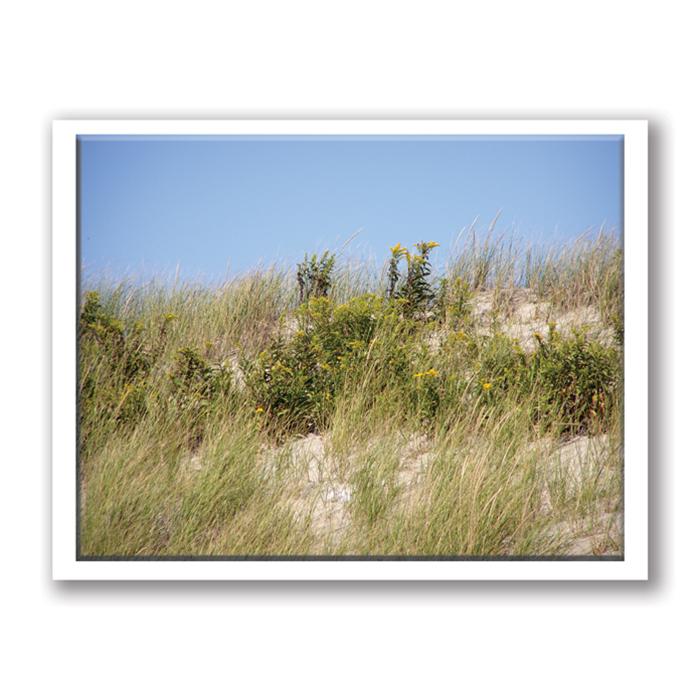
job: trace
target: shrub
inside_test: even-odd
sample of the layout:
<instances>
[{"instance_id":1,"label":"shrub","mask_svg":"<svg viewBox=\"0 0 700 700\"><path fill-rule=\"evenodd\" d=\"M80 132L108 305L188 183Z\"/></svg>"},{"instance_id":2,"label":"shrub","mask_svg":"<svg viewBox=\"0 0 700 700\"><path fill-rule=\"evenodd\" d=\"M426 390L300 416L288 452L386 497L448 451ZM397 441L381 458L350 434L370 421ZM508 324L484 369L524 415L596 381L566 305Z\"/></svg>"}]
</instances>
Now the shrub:
<instances>
[{"instance_id":1,"label":"shrub","mask_svg":"<svg viewBox=\"0 0 700 700\"><path fill-rule=\"evenodd\" d=\"M516 341L502 334L497 334L477 340L461 331L448 336L438 359L440 379L421 383L424 394L418 405L425 415L427 405L435 413L439 405L452 402L454 408L464 410L469 407L463 402L478 401L492 414L507 412L517 406L528 406L532 425L542 430L551 430L563 434L593 433L608 428L618 394L621 372L619 351L588 340L582 330L576 330L571 337L562 337L551 323L548 338L536 333L537 349L529 354L525 353ZM464 377L470 377L468 391L464 389Z\"/></svg>"},{"instance_id":2,"label":"shrub","mask_svg":"<svg viewBox=\"0 0 700 700\"><path fill-rule=\"evenodd\" d=\"M315 253L311 257L305 256L304 261L297 265L297 279L300 297L300 303L304 303L313 297L324 297L328 295L331 285L331 274L335 264L335 256L326 251L319 258Z\"/></svg>"},{"instance_id":3,"label":"shrub","mask_svg":"<svg viewBox=\"0 0 700 700\"><path fill-rule=\"evenodd\" d=\"M605 428L610 418L619 385L621 357L617 349L605 347L599 343L587 340L584 333L578 329L571 338L563 338L551 324L548 338L537 335L538 347L529 362L533 390L534 418L539 422L556 427L563 433L596 432Z\"/></svg>"},{"instance_id":4,"label":"shrub","mask_svg":"<svg viewBox=\"0 0 700 700\"><path fill-rule=\"evenodd\" d=\"M86 294L81 312L79 326L80 348L80 405L82 414L94 412L108 415L120 424L132 424L147 412L147 396L146 383L154 362L154 355L146 346L143 335L143 325L136 323L127 329L124 322L108 313L103 306L98 292L92 290Z\"/></svg>"},{"instance_id":5,"label":"shrub","mask_svg":"<svg viewBox=\"0 0 700 700\"><path fill-rule=\"evenodd\" d=\"M231 390L231 379L229 370L222 366L209 364L198 351L188 347L178 349L174 368L170 373L170 378L173 394L181 404L193 405L199 408L205 408L217 397L226 395Z\"/></svg>"},{"instance_id":6,"label":"shrub","mask_svg":"<svg viewBox=\"0 0 700 700\"><path fill-rule=\"evenodd\" d=\"M177 352L173 366L168 375L169 381L167 399L164 405L172 412L171 417L178 426L178 437L190 450L199 446L204 436L207 421L210 417L218 415L232 415L234 411L231 374L230 370L222 365L212 365L205 360L200 352L190 347L182 347Z\"/></svg>"},{"instance_id":7,"label":"shrub","mask_svg":"<svg viewBox=\"0 0 700 700\"><path fill-rule=\"evenodd\" d=\"M244 365L246 381L258 411L265 415L270 426L280 431L296 433L313 431L320 422L322 405L331 399L330 390L332 382L324 380L329 369L320 365L317 351L312 345L310 336L302 332L290 343L277 339L249 365Z\"/></svg>"},{"instance_id":8,"label":"shrub","mask_svg":"<svg viewBox=\"0 0 700 700\"><path fill-rule=\"evenodd\" d=\"M387 296L391 299L400 298L405 301L405 313L415 316L430 309L435 300L435 292L429 280L432 269L429 257L431 250L440 244L433 242L421 242L414 245L418 253L413 254L399 244L390 249L391 253L388 269L388 279ZM405 275L401 275L399 268L400 260L405 258L406 264Z\"/></svg>"},{"instance_id":9,"label":"shrub","mask_svg":"<svg viewBox=\"0 0 700 700\"><path fill-rule=\"evenodd\" d=\"M420 242L415 245L418 252L414 254L406 253L407 266L406 279L402 289L402 297L406 299L409 312L416 313L428 309L435 299L435 293L430 283L431 265L429 258L430 251L440 244L432 242Z\"/></svg>"},{"instance_id":10,"label":"shrub","mask_svg":"<svg viewBox=\"0 0 700 700\"><path fill-rule=\"evenodd\" d=\"M127 330L123 321L110 315L103 309L98 292L87 292L80 320L80 335L84 347L88 349L91 341L98 347L100 352L110 363L113 375L126 381L131 381L139 375L147 374L153 363L152 355L145 346L143 335L143 326L135 323Z\"/></svg>"},{"instance_id":11,"label":"shrub","mask_svg":"<svg viewBox=\"0 0 700 700\"><path fill-rule=\"evenodd\" d=\"M398 284L401 278L401 274L399 270L399 265L401 260L404 256L408 255L408 251L398 243L390 248L391 256L388 266L388 279L387 296L391 299L398 297L399 288Z\"/></svg>"},{"instance_id":12,"label":"shrub","mask_svg":"<svg viewBox=\"0 0 700 700\"><path fill-rule=\"evenodd\" d=\"M246 381L256 405L267 416L269 424L285 431L304 432L317 430L328 422L338 392L351 389L361 383L366 387L371 384L371 393L379 392L391 379L408 374L409 362L405 347L410 334L410 322L401 318L400 304L367 294L338 305L328 298L312 298L295 312L300 328L290 339L278 338L254 360L243 364Z\"/></svg>"},{"instance_id":13,"label":"shrub","mask_svg":"<svg viewBox=\"0 0 700 700\"><path fill-rule=\"evenodd\" d=\"M476 375L477 381L475 385L477 393L491 400L504 396L509 393L522 391L526 379L527 357L516 342L512 339L502 334L495 334L483 340L475 364Z\"/></svg>"}]
</instances>

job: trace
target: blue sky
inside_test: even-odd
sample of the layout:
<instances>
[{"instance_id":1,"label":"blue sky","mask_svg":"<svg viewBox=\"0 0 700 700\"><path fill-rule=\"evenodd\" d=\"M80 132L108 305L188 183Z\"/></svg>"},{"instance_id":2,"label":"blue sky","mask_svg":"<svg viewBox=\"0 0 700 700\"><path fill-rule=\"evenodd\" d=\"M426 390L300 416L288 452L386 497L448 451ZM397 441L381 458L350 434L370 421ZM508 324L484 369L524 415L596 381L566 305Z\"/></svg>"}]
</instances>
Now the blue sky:
<instances>
[{"instance_id":1,"label":"blue sky","mask_svg":"<svg viewBox=\"0 0 700 700\"><path fill-rule=\"evenodd\" d=\"M371 257L382 261L390 245L434 239L446 246L478 216L477 230L483 231L500 210L498 230L514 234L519 241L546 244L568 240L600 225L622 230L622 137L286 137L138 137L82 136L81 141L81 251L84 274L148 278L172 274L178 265L181 279L213 280L263 264L296 262L307 252L338 248L355 232L361 231L343 253L352 258Z\"/></svg>"}]
</instances>

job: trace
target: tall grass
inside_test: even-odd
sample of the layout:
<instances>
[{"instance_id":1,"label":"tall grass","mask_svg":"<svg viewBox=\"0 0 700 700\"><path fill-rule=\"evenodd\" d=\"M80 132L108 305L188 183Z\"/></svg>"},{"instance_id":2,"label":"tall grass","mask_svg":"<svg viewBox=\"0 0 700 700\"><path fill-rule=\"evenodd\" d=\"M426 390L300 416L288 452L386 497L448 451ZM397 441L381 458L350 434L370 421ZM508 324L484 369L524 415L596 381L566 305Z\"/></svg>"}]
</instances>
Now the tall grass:
<instances>
[{"instance_id":1,"label":"tall grass","mask_svg":"<svg viewBox=\"0 0 700 700\"><path fill-rule=\"evenodd\" d=\"M601 228L596 234L586 233L568 244L545 247L519 244L514 238L495 234L491 228L481 239L473 228L468 232L466 241L458 241L448 267L448 278L459 278L466 281L470 288L476 291L495 290L507 290L523 287L533 290L539 297L552 303L561 310L591 305L597 307L605 318L612 321L621 311L622 263L622 250L618 234Z\"/></svg>"},{"instance_id":2,"label":"tall grass","mask_svg":"<svg viewBox=\"0 0 700 700\"><path fill-rule=\"evenodd\" d=\"M258 269L213 288L188 284L102 285L84 298L80 345L80 548L84 556L281 555L326 554L480 556L562 555L580 538L597 538L594 553L620 552L619 533L600 534L601 516L612 520L621 508L620 428L622 382L619 346L605 347L580 334L565 338L554 331L527 354L503 334L475 329L468 301L481 293L505 298L524 286L559 310L596 307L604 323L622 331L622 257L617 236L603 232L549 252L526 249L492 231L480 241L472 231L453 252L444 274L446 288L464 290L466 303L441 312L439 295L430 314L409 315L400 299L387 299L381 270L350 263L336 269L328 299L312 299L301 307L293 269ZM561 457L562 446L572 439L587 448L576 460Z\"/></svg>"}]
</instances>

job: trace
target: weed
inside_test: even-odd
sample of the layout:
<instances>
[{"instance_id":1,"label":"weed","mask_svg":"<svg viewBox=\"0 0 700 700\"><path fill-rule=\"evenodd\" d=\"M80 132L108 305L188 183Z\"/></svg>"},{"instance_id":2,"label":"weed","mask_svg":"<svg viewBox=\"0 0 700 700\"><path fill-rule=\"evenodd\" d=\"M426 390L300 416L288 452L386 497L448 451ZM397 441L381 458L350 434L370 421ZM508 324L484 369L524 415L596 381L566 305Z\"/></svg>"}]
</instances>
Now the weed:
<instances>
[{"instance_id":1,"label":"weed","mask_svg":"<svg viewBox=\"0 0 700 700\"><path fill-rule=\"evenodd\" d=\"M528 369L532 383L531 398L533 409L533 419L544 423L546 427L554 425L559 432L573 434L585 432L597 433L608 427L619 387L620 367L621 358L617 349L605 347L598 343L587 340L582 330L577 330L571 338L563 338L552 325L547 339L537 336L538 348L530 360Z\"/></svg>"},{"instance_id":2,"label":"weed","mask_svg":"<svg viewBox=\"0 0 700 700\"><path fill-rule=\"evenodd\" d=\"M412 254L405 248L398 244L390 249L391 255L388 267L388 280L387 295L390 299L399 298L405 300L404 310L407 315L415 316L430 310L435 300L435 292L429 279L432 270L429 258L431 250L440 245L434 241L422 242L415 244L417 252ZM399 265L402 258L406 261L405 275L401 275Z\"/></svg>"},{"instance_id":3,"label":"weed","mask_svg":"<svg viewBox=\"0 0 700 700\"><path fill-rule=\"evenodd\" d=\"M328 295L331 285L331 274L335 265L335 255L325 251L320 257L316 254L306 255L303 262L297 265L297 279L300 303L306 302L313 297L324 297Z\"/></svg>"}]
</instances>

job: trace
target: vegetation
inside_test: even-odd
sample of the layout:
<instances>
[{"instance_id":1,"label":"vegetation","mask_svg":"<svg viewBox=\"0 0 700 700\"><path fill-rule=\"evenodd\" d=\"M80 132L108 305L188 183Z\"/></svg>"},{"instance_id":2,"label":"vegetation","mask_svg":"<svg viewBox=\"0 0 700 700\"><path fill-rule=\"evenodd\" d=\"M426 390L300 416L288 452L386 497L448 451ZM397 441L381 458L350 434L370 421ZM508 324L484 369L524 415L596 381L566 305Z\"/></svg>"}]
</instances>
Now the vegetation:
<instances>
[{"instance_id":1,"label":"vegetation","mask_svg":"<svg viewBox=\"0 0 700 700\"><path fill-rule=\"evenodd\" d=\"M309 298L317 296L327 296L331 286L331 276L335 263L335 256L326 251L320 257L314 254L310 257L305 255L304 261L297 266L297 280L301 302L307 301Z\"/></svg>"},{"instance_id":2,"label":"vegetation","mask_svg":"<svg viewBox=\"0 0 700 700\"><path fill-rule=\"evenodd\" d=\"M418 242L413 253L399 244L391 249L387 266L372 278L337 266L333 254L306 256L294 274L274 269L250 273L215 289L188 287L107 287L84 294L80 318L80 551L85 556L358 554L511 556L564 554L582 537L593 538L593 554L620 553L612 523L621 506L622 288L621 252L616 237L603 233L554 252L517 251L511 242L475 239L454 252L444 273L436 277L429 260L436 242ZM572 439L589 446L573 467L560 456ZM526 306L532 313L525 326L514 326Z\"/></svg>"}]
</instances>

